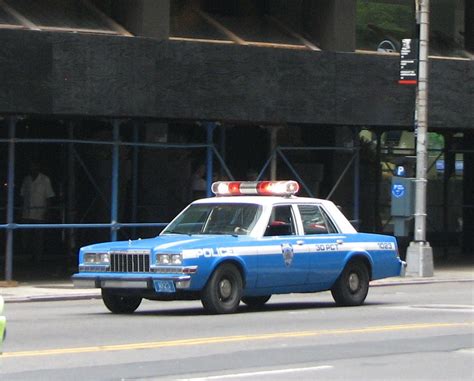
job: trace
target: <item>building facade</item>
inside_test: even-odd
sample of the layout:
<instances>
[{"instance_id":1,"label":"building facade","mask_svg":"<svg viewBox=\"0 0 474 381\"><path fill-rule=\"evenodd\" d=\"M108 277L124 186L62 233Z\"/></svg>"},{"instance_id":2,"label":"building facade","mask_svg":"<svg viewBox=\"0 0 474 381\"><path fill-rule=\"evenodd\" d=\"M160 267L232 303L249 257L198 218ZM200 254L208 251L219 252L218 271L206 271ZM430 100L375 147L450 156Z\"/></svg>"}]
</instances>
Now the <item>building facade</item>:
<instances>
[{"instance_id":1,"label":"building facade","mask_svg":"<svg viewBox=\"0 0 474 381\"><path fill-rule=\"evenodd\" d=\"M42 260L52 257L74 262L77 246L94 241L153 235L192 199L191 184L194 170L205 163L207 184L214 178L245 178L256 172L260 178L296 178L304 184L303 193L336 201L360 229L391 233L389 183L395 166L401 163L413 171L415 87L398 84L400 39L416 37L416 14L413 0L301 0L297 1L193 0L67 0L4 0L0 6L0 78L0 164L3 172L1 240L5 278L12 278L13 262L26 263L31 253L22 248L23 237L36 230L43 230L49 247ZM462 252L472 252L474 231L474 156L472 145L474 130L473 6L469 0L440 0L431 4L429 108L430 156L428 207L428 237L442 237L436 244L458 248ZM21 186L31 160L38 163L51 180L55 193L46 221L39 226L23 222Z\"/></svg>"}]
</instances>

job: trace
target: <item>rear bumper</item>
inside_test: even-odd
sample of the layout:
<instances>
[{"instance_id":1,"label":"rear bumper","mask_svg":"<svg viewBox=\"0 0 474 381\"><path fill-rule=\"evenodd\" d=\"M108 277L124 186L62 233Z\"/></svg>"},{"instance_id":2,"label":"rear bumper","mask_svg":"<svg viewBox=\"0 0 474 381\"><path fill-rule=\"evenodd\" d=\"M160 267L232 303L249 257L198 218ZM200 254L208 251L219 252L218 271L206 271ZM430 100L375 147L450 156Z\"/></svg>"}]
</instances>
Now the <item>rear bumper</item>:
<instances>
[{"instance_id":1,"label":"rear bumper","mask_svg":"<svg viewBox=\"0 0 474 381\"><path fill-rule=\"evenodd\" d=\"M400 273L400 277L404 277L406 276L406 272L407 264L405 261L400 261L401 263Z\"/></svg>"}]
</instances>

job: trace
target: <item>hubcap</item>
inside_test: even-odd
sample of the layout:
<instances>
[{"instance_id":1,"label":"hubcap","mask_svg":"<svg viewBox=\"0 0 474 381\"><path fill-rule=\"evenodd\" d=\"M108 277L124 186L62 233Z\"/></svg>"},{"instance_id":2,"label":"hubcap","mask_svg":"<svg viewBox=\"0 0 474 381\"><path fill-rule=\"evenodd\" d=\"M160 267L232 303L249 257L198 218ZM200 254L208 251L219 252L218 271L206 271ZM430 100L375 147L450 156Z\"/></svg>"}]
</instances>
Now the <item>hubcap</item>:
<instances>
[{"instance_id":1,"label":"hubcap","mask_svg":"<svg viewBox=\"0 0 474 381\"><path fill-rule=\"evenodd\" d=\"M360 282L358 274L354 273L351 273L349 276L348 283L350 291L354 293L359 289Z\"/></svg>"},{"instance_id":2,"label":"hubcap","mask_svg":"<svg viewBox=\"0 0 474 381\"><path fill-rule=\"evenodd\" d=\"M230 297L232 292L232 286L231 282L227 279L224 279L220 281L219 286L219 292L222 299L226 299Z\"/></svg>"}]
</instances>

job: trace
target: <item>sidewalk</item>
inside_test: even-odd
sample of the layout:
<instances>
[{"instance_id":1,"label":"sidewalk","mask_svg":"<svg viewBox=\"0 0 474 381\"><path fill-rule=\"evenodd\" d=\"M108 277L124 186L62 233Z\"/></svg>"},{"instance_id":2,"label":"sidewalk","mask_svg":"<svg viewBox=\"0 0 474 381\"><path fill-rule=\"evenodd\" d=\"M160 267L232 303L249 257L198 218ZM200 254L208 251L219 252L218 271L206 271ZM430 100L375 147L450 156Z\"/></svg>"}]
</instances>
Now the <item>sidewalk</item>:
<instances>
[{"instance_id":1,"label":"sidewalk","mask_svg":"<svg viewBox=\"0 0 474 381\"><path fill-rule=\"evenodd\" d=\"M71 281L66 279L62 280L46 281L18 282L17 286L8 286L6 287L0 286L0 294L4 299L6 303L21 302L48 301L74 300L100 298L100 289L75 289Z\"/></svg>"},{"instance_id":2,"label":"sidewalk","mask_svg":"<svg viewBox=\"0 0 474 381\"><path fill-rule=\"evenodd\" d=\"M39 281L21 281L15 286L8 286L6 288L4 282L0 288L0 293L7 303L22 302L73 300L100 298L100 289L75 289L70 279L56 279L58 280L47 281L43 280ZM392 286L396 285L419 284L437 283L460 282L474 282L474 266L469 264L442 264L444 265L435 266L434 277L400 277L388 278L371 282L371 287Z\"/></svg>"}]
</instances>

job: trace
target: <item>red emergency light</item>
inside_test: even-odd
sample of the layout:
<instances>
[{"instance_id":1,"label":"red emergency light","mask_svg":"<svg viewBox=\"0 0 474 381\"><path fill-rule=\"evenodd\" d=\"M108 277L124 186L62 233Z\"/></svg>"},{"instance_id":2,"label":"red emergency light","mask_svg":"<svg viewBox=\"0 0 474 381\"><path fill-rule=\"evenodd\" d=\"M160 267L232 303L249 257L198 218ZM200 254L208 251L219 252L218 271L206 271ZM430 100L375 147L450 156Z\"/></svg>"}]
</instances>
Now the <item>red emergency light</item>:
<instances>
[{"instance_id":1,"label":"red emergency light","mask_svg":"<svg viewBox=\"0 0 474 381\"><path fill-rule=\"evenodd\" d=\"M288 181L226 181L214 182L212 185L212 192L217 196L228 196L251 195L274 196L288 196L295 195L299 190L299 184L295 181L290 180Z\"/></svg>"}]
</instances>

